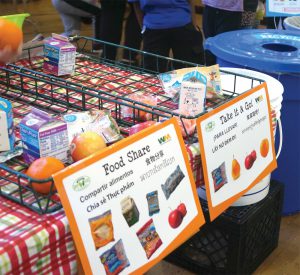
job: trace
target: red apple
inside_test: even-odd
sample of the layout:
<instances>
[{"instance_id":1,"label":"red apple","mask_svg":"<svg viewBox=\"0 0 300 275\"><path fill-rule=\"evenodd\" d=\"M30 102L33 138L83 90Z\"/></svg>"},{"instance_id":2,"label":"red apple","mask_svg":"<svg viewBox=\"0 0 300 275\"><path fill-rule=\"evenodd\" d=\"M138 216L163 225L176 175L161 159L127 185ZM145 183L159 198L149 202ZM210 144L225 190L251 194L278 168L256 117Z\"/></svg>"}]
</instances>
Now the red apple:
<instances>
[{"instance_id":1,"label":"red apple","mask_svg":"<svg viewBox=\"0 0 300 275\"><path fill-rule=\"evenodd\" d=\"M256 152L254 149L251 153L251 156L253 160L253 163L255 161L257 157Z\"/></svg>"},{"instance_id":2,"label":"red apple","mask_svg":"<svg viewBox=\"0 0 300 275\"><path fill-rule=\"evenodd\" d=\"M135 125L132 126L129 130L129 136L134 134L142 130L158 123L159 122L153 121L147 121L145 122L139 123Z\"/></svg>"},{"instance_id":3,"label":"red apple","mask_svg":"<svg viewBox=\"0 0 300 275\"><path fill-rule=\"evenodd\" d=\"M81 133L74 137L70 145L71 156L74 162L75 162L84 158L92 154L105 148L106 146L105 140L98 134L94 132L90 131L86 131L86 132Z\"/></svg>"},{"instance_id":4,"label":"red apple","mask_svg":"<svg viewBox=\"0 0 300 275\"><path fill-rule=\"evenodd\" d=\"M184 203L181 203L177 208L177 209L181 214L183 219L184 216L185 218L185 216L187 212L186 207Z\"/></svg>"},{"instance_id":5,"label":"red apple","mask_svg":"<svg viewBox=\"0 0 300 275\"><path fill-rule=\"evenodd\" d=\"M250 155L252 154L248 155L245 159L245 167L246 169L250 169L252 167L254 160L253 162L253 157Z\"/></svg>"},{"instance_id":6,"label":"red apple","mask_svg":"<svg viewBox=\"0 0 300 275\"><path fill-rule=\"evenodd\" d=\"M176 228L180 226L181 223L183 218L181 213L178 209L174 209L176 210L171 211L168 218L169 223L172 228Z\"/></svg>"}]
</instances>

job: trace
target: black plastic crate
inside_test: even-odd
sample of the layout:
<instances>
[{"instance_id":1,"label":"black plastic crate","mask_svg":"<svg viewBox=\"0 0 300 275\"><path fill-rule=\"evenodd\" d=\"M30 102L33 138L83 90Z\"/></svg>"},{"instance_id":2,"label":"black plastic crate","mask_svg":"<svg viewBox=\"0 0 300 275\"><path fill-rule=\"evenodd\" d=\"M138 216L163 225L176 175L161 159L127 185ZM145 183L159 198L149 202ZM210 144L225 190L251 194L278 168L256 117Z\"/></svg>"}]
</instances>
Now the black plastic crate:
<instances>
[{"instance_id":1,"label":"black plastic crate","mask_svg":"<svg viewBox=\"0 0 300 275\"><path fill-rule=\"evenodd\" d=\"M197 273L208 274L251 274L277 246L278 244L284 188L282 183L275 181L271 181L270 190L266 198L258 203L252 205L240 207L231 207L215 220L209 223L207 202L203 201L201 203L207 222L200 231L171 254L165 259L168 261Z\"/></svg>"}]
</instances>

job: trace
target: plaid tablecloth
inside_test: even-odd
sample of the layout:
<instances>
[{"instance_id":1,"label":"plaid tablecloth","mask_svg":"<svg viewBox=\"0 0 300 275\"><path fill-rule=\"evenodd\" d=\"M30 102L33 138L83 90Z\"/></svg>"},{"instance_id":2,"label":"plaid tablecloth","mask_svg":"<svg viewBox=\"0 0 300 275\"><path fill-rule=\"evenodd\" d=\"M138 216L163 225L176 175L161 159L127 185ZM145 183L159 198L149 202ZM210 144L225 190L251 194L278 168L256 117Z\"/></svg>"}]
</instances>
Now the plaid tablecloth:
<instances>
[{"instance_id":1,"label":"plaid tablecloth","mask_svg":"<svg viewBox=\"0 0 300 275\"><path fill-rule=\"evenodd\" d=\"M51 214L40 215L14 202L0 196L0 274L77 274L77 266L75 249L68 222L63 209ZM186 147L194 177L197 183L203 179L202 171L199 167L201 160L199 152L199 145L196 143Z\"/></svg>"},{"instance_id":2,"label":"plaid tablecloth","mask_svg":"<svg viewBox=\"0 0 300 275\"><path fill-rule=\"evenodd\" d=\"M70 232L69 225L63 209L51 214L40 215L22 206L0 196L0 274L76 274L77 268L76 256L72 236Z\"/></svg>"},{"instance_id":3,"label":"plaid tablecloth","mask_svg":"<svg viewBox=\"0 0 300 275\"><path fill-rule=\"evenodd\" d=\"M51 214L40 215L18 204L4 198L0 196L0 275L5 274L76 274L77 270L76 254L67 219L63 209ZM152 93L157 87L157 79L153 80L147 76L147 81L140 79L140 75L127 76L126 71L122 71L114 69L114 74L111 73L111 68L109 67L98 71L98 64L87 64L78 62L76 71L78 75L72 81L94 86L98 84L107 89L113 89L115 93L126 94L128 91L115 80L112 87L107 87L104 85L112 85L109 78L118 77L122 85L122 81L133 83L131 89L137 89L141 84L144 92ZM35 97L22 94L22 103L12 100L14 112L14 121L16 126L22 117L28 112L32 103L48 110L49 108L60 113L66 111L62 107ZM67 95L70 96L66 89L41 82L36 82L28 77L24 77L22 81L22 87L31 90L37 85L39 93L53 94L53 98L65 101ZM186 145L186 148L197 187L203 183L199 145L198 143ZM2 93L8 98L19 98L19 92L18 88L7 90L6 83L0 86L0 97ZM10 75L10 85L18 87L20 84L20 80L19 75ZM93 99L86 97L86 108L89 108L89 104L94 104ZM80 101L82 95L74 93L72 97L76 104L78 95ZM95 77L96 71L99 75L104 71L106 71L104 78ZM90 73L83 74L80 70L90 70L93 69ZM30 65L22 63L19 64L25 67ZM30 64L31 66L35 64L34 59ZM35 61L39 64L40 58ZM4 73L1 77L6 77ZM114 90L118 88L117 92Z\"/></svg>"}]
</instances>

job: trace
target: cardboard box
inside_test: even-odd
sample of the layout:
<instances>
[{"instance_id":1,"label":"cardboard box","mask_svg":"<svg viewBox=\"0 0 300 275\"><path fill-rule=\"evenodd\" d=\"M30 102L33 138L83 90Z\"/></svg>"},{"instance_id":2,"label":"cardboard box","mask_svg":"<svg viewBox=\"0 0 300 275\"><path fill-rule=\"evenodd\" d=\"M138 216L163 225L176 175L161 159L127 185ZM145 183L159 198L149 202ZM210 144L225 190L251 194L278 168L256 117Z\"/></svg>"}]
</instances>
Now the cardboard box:
<instances>
[{"instance_id":1,"label":"cardboard box","mask_svg":"<svg viewBox=\"0 0 300 275\"><path fill-rule=\"evenodd\" d=\"M73 74L75 70L76 47L68 41L68 38L57 34L52 34L52 37L45 39L44 46L44 61L43 68L45 73L52 74L57 76Z\"/></svg>"},{"instance_id":2,"label":"cardboard box","mask_svg":"<svg viewBox=\"0 0 300 275\"><path fill-rule=\"evenodd\" d=\"M7 100L3 98L0 98L0 151L8 151L13 149L14 147L15 138L13 124L13 120L12 107L11 103Z\"/></svg>"},{"instance_id":3,"label":"cardboard box","mask_svg":"<svg viewBox=\"0 0 300 275\"><path fill-rule=\"evenodd\" d=\"M23 155L25 162L32 163L36 159L42 157L48 156L52 156L57 158L64 162L68 162L70 158L67 125L64 121L58 120L54 118L45 112L37 109L33 108L30 113L23 118L19 124L20 132L21 139L23 143L23 147L24 151Z\"/></svg>"}]
</instances>

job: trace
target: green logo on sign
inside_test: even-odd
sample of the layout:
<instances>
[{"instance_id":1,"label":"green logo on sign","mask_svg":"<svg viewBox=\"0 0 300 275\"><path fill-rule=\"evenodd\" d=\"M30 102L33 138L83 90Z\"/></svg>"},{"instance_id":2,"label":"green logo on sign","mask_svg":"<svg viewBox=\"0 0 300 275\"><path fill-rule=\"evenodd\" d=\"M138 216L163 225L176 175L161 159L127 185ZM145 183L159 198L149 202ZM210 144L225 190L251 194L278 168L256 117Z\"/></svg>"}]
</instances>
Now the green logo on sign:
<instances>
[{"instance_id":1,"label":"green logo on sign","mask_svg":"<svg viewBox=\"0 0 300 275\"><path fill-rule=\"evenodd\" d=\"M73 183L72 187L74 191L79 191L83 190L89 186L90 182L90 178L88 176L84 176L79 178Z\"/></svg>"},{"instance_id":2,"label":"green logo on sign","mask_svg":"<svg viewBox=\"0 0 300 275\"><path fill-rule=\"evenodd\" d=\"M163 144L171 140L171 138L170 134L168 134L159 138L158 139L159 144Z\"/></svg>"},{"instance_id":3,"label":"green logo on sign","mask_svg":"<svg viewBox=\"0 0 300 275\"><path fill-rule=\"evenodd\" d=\"M213 130L215 126L215 122L213 121L209 122L208 122L205 127L205 129L208 133L209 132Z\"/></svg>"}]
</instances>

